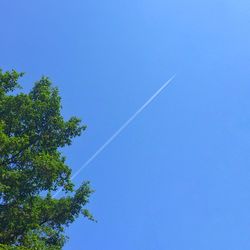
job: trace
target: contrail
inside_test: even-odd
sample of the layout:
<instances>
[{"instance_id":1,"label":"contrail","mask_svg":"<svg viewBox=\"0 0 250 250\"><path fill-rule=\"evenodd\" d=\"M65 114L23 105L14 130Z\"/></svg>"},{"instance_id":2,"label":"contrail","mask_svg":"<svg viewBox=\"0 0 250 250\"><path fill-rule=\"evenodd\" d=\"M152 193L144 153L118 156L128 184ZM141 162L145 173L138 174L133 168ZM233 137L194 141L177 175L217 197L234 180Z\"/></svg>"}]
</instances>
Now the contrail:
<instances>
[{"instance_id":1,"label":"contrail","mask_svg":"<svg viewBox=\"0 0 250 250\"><path fill-rule=\"evenodd\" d=\"M89 165L96 157L114 141L128 126L131 122L136 119L138 115L152 103L154 99L156 99L159 94L172 82L175 77L175 75L174 75L165 83L148 99L132 116L115 132L99 149L82 165L74 174L71 178L71 180L75 179L81 172L81 171ZM52 196L55 197L62 191L62 188L61 188Z\"/></svg>"}]
</instances>

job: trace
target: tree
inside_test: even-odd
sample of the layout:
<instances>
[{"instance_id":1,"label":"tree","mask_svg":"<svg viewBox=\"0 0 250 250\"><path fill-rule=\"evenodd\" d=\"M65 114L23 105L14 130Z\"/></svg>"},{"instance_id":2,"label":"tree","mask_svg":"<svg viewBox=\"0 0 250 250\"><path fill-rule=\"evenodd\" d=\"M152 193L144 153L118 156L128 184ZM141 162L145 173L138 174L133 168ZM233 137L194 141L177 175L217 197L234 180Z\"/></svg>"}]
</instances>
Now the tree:
<instances>
[{"instance_id":1,"label":"tree","mask_svg":"<svg viewBox=\"0 0 250 250\"><path fill-rule=\"evenodd\" d=\"M86 127L81 125L80 119L73 117L66 122L61 114L61 100L57 88L52 87L50 80L45 77L35 83L33 88L27 95L16 90L21 87L18 82L23 73L12 71L4 72L0 69L0 245L0 249L45 249L49 250L62 249L65 242L64 228L73 222L80 214L92 220L92 216L85 207L92 192L88 182L84 182L77 190L70 179L72 170L65 164L65 158L59 150L64 147L71 144L73 138L82 134ZM53 198L52 193L63 187L64 196L59 198Z\"/></svg>"}]
</instances>

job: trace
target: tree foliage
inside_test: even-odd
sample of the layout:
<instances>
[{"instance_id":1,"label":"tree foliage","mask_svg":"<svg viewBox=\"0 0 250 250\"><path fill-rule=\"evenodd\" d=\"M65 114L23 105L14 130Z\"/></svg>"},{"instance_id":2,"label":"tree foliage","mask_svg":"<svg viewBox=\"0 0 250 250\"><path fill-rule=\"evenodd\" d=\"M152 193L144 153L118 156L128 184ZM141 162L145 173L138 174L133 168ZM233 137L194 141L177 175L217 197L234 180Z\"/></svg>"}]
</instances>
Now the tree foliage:
<instances>
[{"instance_id":1,"label":"tree foliage","mask_svg":"<svg viewBox=\"0 0 250 250\"><path fill-rule=\"evenodd\" d=\"M0 249L38 249L57 250L61 249L65 242L64 228L73 222L80 215L93 219L90 213L84 208L87 203L92 192L88 182L84 183L76 190L70 179L71 175L71 170L65 162L65 158L59 150L64 147L71 144L73 138L82 134L86 127L81 125L81 121L74 116L66 122L61 114L61 100L57 88L52 87L50 80L44 76L35 84L31 91L27 94L15 91L20 87L18 80L24 75L15 71L6 72L0 71L0 245ZM52 193L63 187L64 196L59 198L53 198Z\"/></svg>"}]
</instances>

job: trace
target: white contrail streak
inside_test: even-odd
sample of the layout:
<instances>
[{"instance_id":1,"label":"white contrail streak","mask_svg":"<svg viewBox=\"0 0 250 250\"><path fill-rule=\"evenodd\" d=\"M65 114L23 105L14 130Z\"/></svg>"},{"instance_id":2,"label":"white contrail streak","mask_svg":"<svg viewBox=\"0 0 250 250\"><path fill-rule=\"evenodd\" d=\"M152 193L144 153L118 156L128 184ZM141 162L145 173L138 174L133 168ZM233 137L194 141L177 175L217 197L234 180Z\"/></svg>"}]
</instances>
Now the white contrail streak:
<instances>
[{"instance_id":1,"label":"white contrail streak","mask_svg":"<svg viewBox=\"0 0 250 250\"><path fill-rule=\"evenodd\" d=\"M115 140L127 127L131 122L136 119L136 118L147 106L151 104L151 103L172 81L175 77L175 75L174 75L165 83L148 99L132 116L115 132L99 149L82 165L74 174L71 178L71 180L75 179L81 172L81 171L89 165L97 156ZM62 191L62 188L61 188L52 196L55 197Z\"/></svg>"}]
</instances>

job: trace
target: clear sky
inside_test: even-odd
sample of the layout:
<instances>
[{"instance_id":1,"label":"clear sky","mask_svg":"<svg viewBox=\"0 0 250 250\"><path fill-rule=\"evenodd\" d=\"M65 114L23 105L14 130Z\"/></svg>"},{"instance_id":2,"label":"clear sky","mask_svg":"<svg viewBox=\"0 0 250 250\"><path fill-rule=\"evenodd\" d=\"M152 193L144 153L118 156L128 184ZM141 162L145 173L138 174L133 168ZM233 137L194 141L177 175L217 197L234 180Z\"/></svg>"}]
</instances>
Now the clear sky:
<instances>
[{"instance_id":1,"label":"clear sky","mask_svg":"<svg viewBox=\"0 0 250 250\"><path fill-rule=\"evenodd\" d=\"M2 0L1 5L0 67L5 70L13 68L27 73L24 79L25 90L29 89L32 83L43 75L48 75L60 90L65 118L75 115L80 116L89 127L82 137L75 140L73 146L65 150L69 164L75 172L126 120L141 105L168 79L176 73L177 77L169 87L104 152L81 173L75 181L78 186L83 180L89 180L96 191L88 206L98 221L97 225L84 219L79 219L66 231L71 238L64 250L219 250L250 250L250 2L246 0L140 0L109 0L105 1L83 0L60 1L42 0Z\"/></svg>"}]
</instances>

